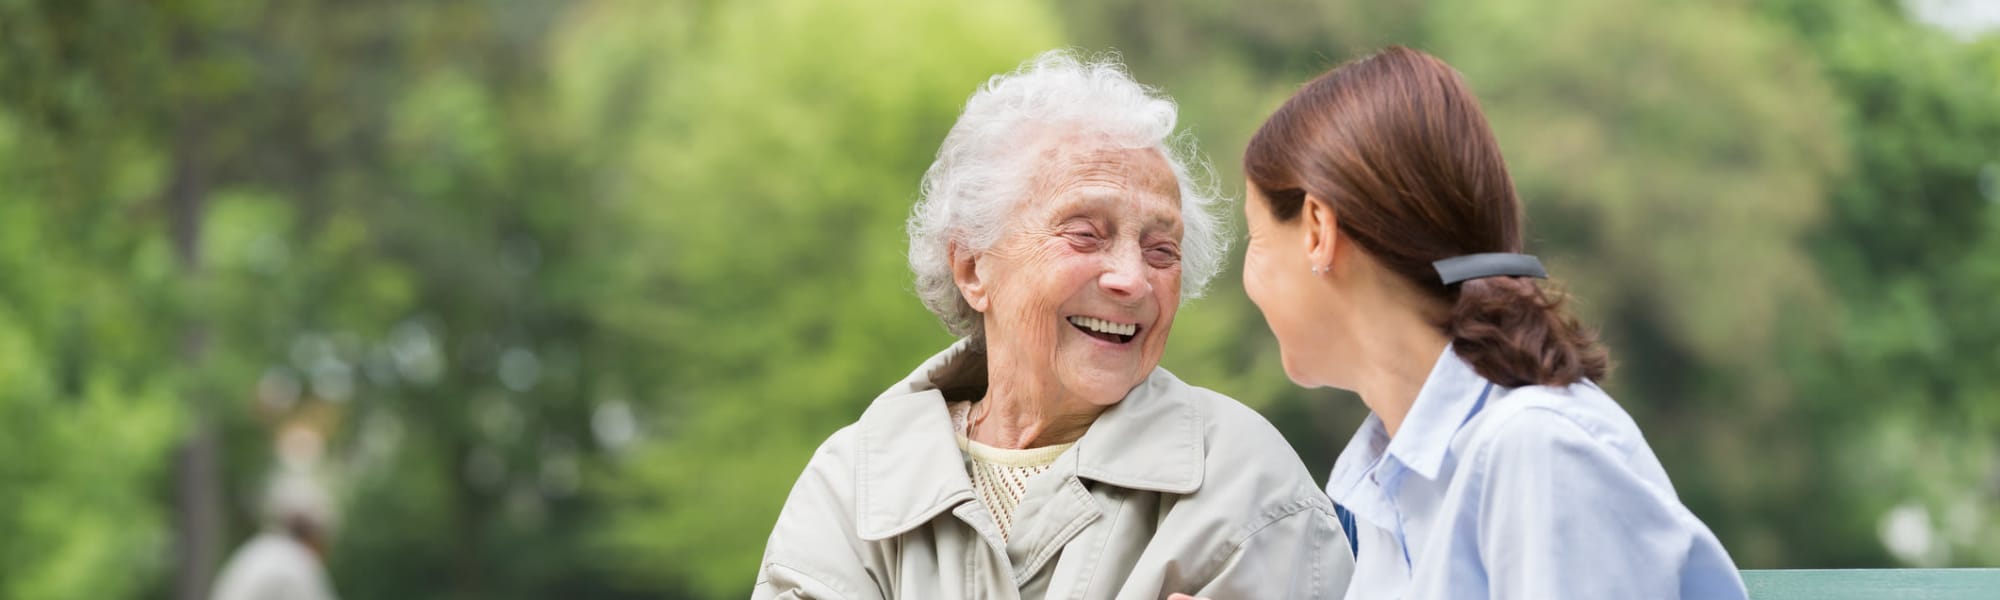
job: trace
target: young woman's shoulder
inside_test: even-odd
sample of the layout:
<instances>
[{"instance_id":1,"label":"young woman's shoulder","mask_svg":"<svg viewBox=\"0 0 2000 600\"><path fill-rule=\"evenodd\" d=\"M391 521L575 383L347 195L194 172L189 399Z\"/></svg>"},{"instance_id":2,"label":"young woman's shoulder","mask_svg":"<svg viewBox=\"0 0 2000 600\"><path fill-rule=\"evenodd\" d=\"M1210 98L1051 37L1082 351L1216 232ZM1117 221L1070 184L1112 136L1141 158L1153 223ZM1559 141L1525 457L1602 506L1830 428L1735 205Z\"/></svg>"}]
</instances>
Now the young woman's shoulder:
<instances>
[{"instance_id":1,"label":"young woman's shoulder","mask_svg":"<svg viewBox=\"0 0 2000 600\"><path fill-rule=\"evenodd\" d=\"M1618 403L1593 384L1585 382L1565 387L1531 386L1494 391L1484 408L1462 432L1458 443L1477 471L1491 474L1496 471L1590 472L1602 477L1635 478L1671 494L1671 484L1634 420Z\"/></svg>"}]
</instances>

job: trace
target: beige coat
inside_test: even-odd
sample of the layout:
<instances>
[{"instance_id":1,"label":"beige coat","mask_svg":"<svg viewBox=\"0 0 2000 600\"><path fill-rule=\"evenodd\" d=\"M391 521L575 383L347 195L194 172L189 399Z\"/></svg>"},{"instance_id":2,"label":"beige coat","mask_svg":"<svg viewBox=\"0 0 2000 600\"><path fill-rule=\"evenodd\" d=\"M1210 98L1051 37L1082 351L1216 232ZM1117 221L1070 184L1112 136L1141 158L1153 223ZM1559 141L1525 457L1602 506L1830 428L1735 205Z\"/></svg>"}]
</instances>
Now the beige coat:
<instances>
[{"instance_id":1,"label":"beige coat","mask_svg":"<svg viewBox=\"0 0 2000 600\"><path fill-rule=\"evenodd\" d=\"M1222 599L1340 598L1355 564L1331 506L1283 437L1260 415L1228 397L1184 383L1160 368L1105 413L1050 470L1034 479L1015 516L1011 539L1003 542L988 508L976 500L946 407L947 400L978 398L985 385L985 357L961 343L926 362L911 376L878 397L857 422L836 432L818 449L793 489L768 541L752 598L881 599L943 600L956 599L1073 598L1160 599L1175 591Z\"/></svg>"}]
</instances>

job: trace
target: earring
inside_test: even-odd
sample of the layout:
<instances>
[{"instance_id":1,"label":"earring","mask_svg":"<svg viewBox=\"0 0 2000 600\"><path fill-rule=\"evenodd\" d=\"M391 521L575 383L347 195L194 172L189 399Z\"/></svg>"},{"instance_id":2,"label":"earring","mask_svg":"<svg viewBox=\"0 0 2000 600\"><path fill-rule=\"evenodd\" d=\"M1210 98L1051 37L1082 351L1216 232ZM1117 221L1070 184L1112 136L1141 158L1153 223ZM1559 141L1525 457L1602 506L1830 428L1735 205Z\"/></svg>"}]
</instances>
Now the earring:
<instances>
[{"instance_id":1,"label":"earring","mask_svg":"<svg viewBox=\"0 0 2000 600\"><path fill-rule=\"evenodd\" d=\"M1315 266L1311 269L1314 275L1323 275L1328 270L1324 268L1319 266Z\"/></svg>"}]
</instances>

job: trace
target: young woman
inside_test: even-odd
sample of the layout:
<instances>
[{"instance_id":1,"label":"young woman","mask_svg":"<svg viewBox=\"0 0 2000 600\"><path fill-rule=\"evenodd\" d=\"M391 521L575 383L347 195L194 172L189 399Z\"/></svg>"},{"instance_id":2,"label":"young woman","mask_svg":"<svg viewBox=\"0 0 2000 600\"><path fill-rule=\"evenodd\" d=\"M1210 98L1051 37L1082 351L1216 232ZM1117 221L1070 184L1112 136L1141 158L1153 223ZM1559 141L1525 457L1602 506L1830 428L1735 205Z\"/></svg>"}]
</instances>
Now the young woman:
<instances>
[{"instance_id":1,"label":"young woman","mask_svg":"<svg viewBox=\"0 0 2000 600\"><path fill-rule=\"evenodd\" d=\"M1667 475L1630 416L1596 384L1607 374L1607 353L1562 305L1561 296L1534 281L1546 277L1539 260L1522 252L1522 211L1494 135L1459 73L1435 57L1395 46L1328 72L1307 85L1273 114L1251 140L1246 153L1248 244L1244 286L1279 341L1286 373L1297 385L1355 390L1372 413L1335 463L1326 491L1339 506L1358 562L1347 598L1744 598L1746 593L1735 566L1713 533L1680 502Z\"/></svg>"}]
</instances>

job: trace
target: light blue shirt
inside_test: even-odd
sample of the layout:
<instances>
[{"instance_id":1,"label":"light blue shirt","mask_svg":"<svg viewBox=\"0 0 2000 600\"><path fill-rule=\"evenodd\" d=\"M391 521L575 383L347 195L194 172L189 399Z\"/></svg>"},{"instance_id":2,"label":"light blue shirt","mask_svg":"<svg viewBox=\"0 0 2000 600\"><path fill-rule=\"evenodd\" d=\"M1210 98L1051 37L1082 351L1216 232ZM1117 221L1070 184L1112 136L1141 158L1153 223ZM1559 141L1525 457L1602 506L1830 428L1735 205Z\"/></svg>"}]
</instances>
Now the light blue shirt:
<instances>
[{"instance_id":1,"label":"light blue shirt","mask_svg":"<svg viewBox=\"0 0 2000 600\"><path fill-rule=\"evenodd\" d=\"M1395 438L1390 438L1378 418L1371 414L1335 463L1326 492L1352 513L1359 558L1347 599L1457 599L1470 598L1555 599L1746 598L1737 568L1713 533L1680 502L1666 474L1630 416L1595 384L1585 381L1566 387L1531 386L1509 389L1490 383L1447 347L1435 365Z\"/></svg>"}]
</instances>

